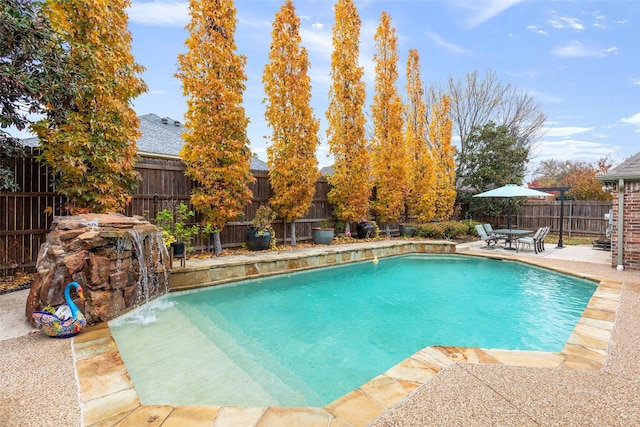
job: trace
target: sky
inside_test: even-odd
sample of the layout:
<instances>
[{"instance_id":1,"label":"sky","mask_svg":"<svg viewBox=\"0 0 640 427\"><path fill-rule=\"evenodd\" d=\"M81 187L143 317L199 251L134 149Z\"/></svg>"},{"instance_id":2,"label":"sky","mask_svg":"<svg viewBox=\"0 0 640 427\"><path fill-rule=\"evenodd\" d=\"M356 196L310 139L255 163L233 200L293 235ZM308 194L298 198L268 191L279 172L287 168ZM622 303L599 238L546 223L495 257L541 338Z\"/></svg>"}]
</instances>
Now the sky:
<instances>
[{"instance_id":1,"label":"sky","mask_svg":"<svg viewBox=\"0 0 640 427\"><path fill-rule=\"evenodd\" d=\"M360 63L364 68L368 102L364 110L370 114L374 83L374 34L384 10L389 16L398 36L399 64L398 91L404 97L404 78L408 51L415 48L419 52L424 86L445 85L449 78L459 79L476 70L480 77L493 70L501 83L510 84L528 93L547 116L544 133L532 146L530 174L540 161L549 159L593 162L607 155L616 165L640 150L640 1L448 0L355 0L362 23L360 42ZM186 108L180 80L174 77L177 67L177 55L186 51L184 42L188 35L184 28L188 21L188 1L170 0L133 0L129 13L129 27L133 37L132 50L137 62L147 68L142 76L150 90L133 101L134 108L139 115L151 113L182 121ZM264 117L262 73L267 63L273 20L284 0L236 0L237 18L236 38L237 52L247 57L244 108L250 120L248 131L252 151L266 161L266 136L271 134ZM293 0L297 14L300 18L302 43L309 53L313 113L321 121L320 146L316 154L320 167L331 165L326 136L326 114L330 81L331 38L334 21L334 0Z\"/></svg>"}]
</instances>

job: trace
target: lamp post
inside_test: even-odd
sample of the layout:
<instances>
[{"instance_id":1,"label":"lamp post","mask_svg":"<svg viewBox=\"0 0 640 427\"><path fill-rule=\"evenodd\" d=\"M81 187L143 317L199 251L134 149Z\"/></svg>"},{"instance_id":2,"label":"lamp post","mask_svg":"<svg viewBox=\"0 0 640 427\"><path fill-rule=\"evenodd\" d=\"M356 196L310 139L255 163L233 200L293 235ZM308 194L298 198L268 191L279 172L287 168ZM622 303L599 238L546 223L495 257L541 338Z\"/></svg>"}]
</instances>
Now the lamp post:
<instances>
[{"instance_id":1,"label":"lamp post","mask_svg":"<svg viewBox=\"0 0 640 427\"><path fill-rule=\"evenodd\" d=\"M560 192L560 200L561 204L560 213L559 236L558 245L555 247L559 249L564 248L563 243L563 229L564 213L564 209L565 191L569 190L572 187L567 186L563 187L552 187L536 188L537 190L544 191L556 191Z\"/></svg>"}]
</instances>

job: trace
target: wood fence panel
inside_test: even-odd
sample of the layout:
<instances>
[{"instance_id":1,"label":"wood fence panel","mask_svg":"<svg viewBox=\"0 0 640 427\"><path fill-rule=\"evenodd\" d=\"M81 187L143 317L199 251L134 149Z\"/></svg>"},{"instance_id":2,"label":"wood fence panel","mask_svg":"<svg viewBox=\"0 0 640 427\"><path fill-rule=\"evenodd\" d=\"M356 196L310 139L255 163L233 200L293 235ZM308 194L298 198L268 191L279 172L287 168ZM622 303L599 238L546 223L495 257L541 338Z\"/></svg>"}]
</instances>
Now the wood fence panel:
<instances>
[{"instance_id":1,"label":"wood fence panel","mask_svg":"<svg viewBox=\"0 0 640 427\"><path fill-rule=\"evenodd\" d=\"M612 201L573 201L569 200L564 202L563 224L563 235L568 236L600 236L605 234L609 224L604 215L608 213L612 206ZM560 217L561 201L527 201L521 211L512 215L512 228L529 229L534 230L540 227L549 226L552 233L558 233L560 228ZM479 221L491 223L496 228L507 228L507 215L478 218Z\"/></svg>"},{"instance_id":2,"label":"wood fence panel","mask_svg":"<svg viewBox=\"0 0 640 427\"><path fill-rule=\"evenodd\" d=\"M69 214L65 209L67 199L55 193L53 185L54 177L48 167L36 161L37 149L30 149L28 157L14 160L12 168L20 188L18 192L0 192L0 274L12 274L18 271L33 271L40 246L45 240L54 216ZM181 202L189 204L189 195L196 184L184 175L185 166L180 159L169 157L140 157L135 169L140 173L140 184L124 213L129 216L140 215L152 221L162 209L172 209ZM563 226L566 235L604 235L608 224L604 217L611 207L611 202L573 202L566 201ZM226 248L240 247L246 240L246 231L259 206L266 204L272 195L267 171L252 171L256 179L250 186L253 192L252 202L248 203L242 215L227 224L220 235L222 246ZM330 187L326 179L320 178L316 183L316 189L312 204L304 217L296 221L297 240L302 241L311 239L311 229L321 225L324 220L332 216L332 208L327 197ZM548 225L556 233L559 228L559 212L560 202L546 202L530 201L524 206L521 212L513 215L513 227L532 229ZM212 251L213 237L198 237L193 241L195 250ZM506 216L479 219L501 228L507 227ZM276 220L273 225L279 244L285 235L283 220ZM389 223L392 235L397 235L398 223ZM287 223L286 240L290 241L290 227ZM384 234L386 224L380 223L380 229ZM356 224L352 224L351 230L355 233ZM196 217L193 222L198 223L200 218Z\"/></svg>"}]
</instances>

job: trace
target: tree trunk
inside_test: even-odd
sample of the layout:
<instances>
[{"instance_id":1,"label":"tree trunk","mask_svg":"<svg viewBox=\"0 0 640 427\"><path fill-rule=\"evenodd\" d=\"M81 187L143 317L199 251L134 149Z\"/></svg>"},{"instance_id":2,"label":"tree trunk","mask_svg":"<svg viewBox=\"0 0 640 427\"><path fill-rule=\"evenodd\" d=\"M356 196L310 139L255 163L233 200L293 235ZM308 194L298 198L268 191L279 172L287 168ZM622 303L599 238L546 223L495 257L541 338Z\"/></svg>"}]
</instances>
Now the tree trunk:
<instances>
[{"instance_id":1,"label":"tree trunk","mask_svg":"<svg viewBox=\"0 0 640 427\"><path fill-rule=\"evenodd\" d=\"M291 244L292 246L296 246L297 245L296 238L295 224L296 224L295 220L292 220L291 223Z\"/></svg>"},{"instance_id":2,"label":"tree trunk","mask_svg":"<svg viewBox=\"0 0 640 427\"><path fill-rule=\"evenodd\" d=\"M385 229L387 239L391 237L390 228L389 224L387 222Z\"/></svg>"},{"instance_id":3,"label":"tree trunk","mask_svg":"<svg viewBox=\"0 0 640 427\"><path fill-rule=\"evenodd\" d=\"M220 236L220 232L219 231L215 231L217 232L214 232L214 249L215 255L220 255L222 251Z\"/></svg>"},{"instance_id":4,"label":"tree trunk","mask_svg":"<svg viewBox=\"0 0 640 427\"><path fill-rule=\"evenodd\" d=\"M346 220L348 221L345 221L345 236L350 237L351 237L350 226L350 221Z\"/></svg>"}]
</instances>

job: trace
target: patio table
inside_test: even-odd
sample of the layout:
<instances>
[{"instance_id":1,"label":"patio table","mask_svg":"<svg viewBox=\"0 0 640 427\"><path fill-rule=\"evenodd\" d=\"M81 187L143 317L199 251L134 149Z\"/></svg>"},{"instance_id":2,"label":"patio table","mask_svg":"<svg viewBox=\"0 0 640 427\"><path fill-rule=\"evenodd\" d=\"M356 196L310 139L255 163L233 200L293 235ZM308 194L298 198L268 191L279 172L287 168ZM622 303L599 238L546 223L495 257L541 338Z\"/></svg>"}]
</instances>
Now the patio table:
<instances>
[{"instance_id":1,"label":"patio table","mask_svg":"<svg viewBox=\"0 0 640 427\"><path fill-rule=\"evenodd\" d=\"M517 247L515 248L512 247L512 242L518 238L535 232L533 230L515 229L495 229L494 232L496 234L503 234L508 236L507 239L509 246L504 248L506 250L517 250Z\"/></svg>"}]
</instances>

